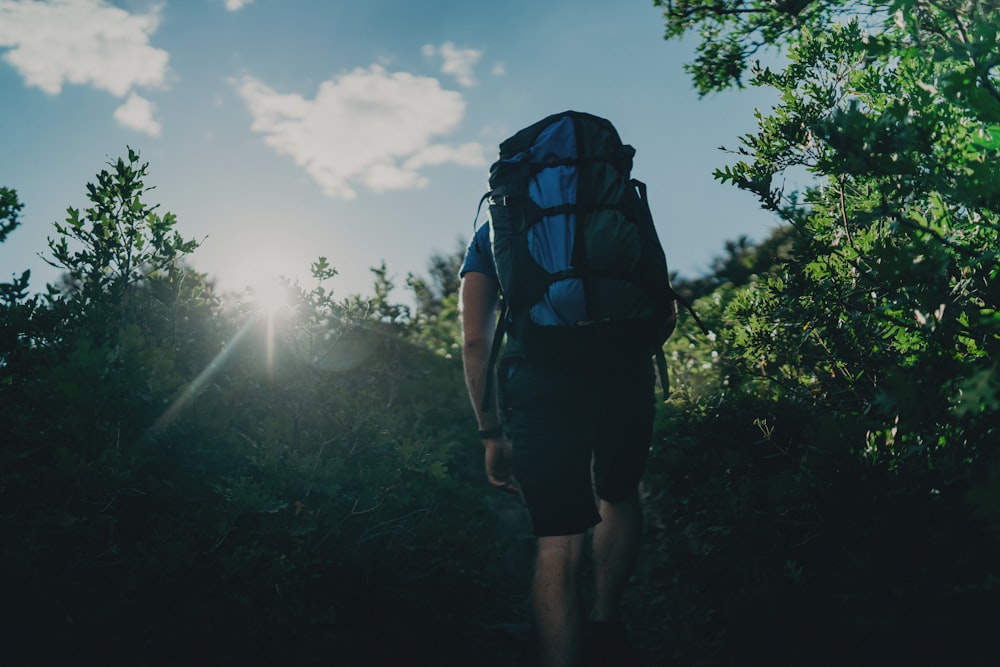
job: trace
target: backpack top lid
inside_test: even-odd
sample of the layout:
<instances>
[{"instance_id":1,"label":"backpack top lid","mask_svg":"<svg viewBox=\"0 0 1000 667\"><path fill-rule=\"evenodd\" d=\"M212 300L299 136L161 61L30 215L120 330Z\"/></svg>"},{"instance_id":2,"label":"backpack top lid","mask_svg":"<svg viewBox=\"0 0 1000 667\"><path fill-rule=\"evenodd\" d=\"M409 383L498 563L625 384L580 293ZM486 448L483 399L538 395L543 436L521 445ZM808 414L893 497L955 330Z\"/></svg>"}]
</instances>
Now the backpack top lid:
<instances>
[{"instance_id":1,"label":"backpack top lid","mask_svg":"<svg viewBox=\"0 0 1000 667\"><path fill-rule=\"evenodd\" d=\"M624 145L616 129L610 121L589 113L567 110L546 117L521 130L501 143L499 147L500 161L512 159L518 156L534 164L549 162L561 158L596 156L603 155L616 158L623 153L630 161L636 151L630 146ZM568 139L574 143L570 145L562 143ZM542 150L530 150L536 145ZM626 171L632 167L630 162Z\"/></svg>"}]
</instances>

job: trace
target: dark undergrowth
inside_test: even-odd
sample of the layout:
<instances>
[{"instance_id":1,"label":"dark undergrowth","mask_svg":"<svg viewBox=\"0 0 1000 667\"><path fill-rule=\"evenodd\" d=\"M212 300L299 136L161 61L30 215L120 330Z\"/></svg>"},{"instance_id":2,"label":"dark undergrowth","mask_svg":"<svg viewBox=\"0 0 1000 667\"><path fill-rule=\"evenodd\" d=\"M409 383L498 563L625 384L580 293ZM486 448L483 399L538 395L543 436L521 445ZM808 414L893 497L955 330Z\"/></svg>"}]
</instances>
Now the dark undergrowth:
<instances>
[{"instance_id":1,"label":"dark undergrowth","mask_svg":"<svg viewBox=\"0 0 1000 667\"><path fill-rule=\"evenodd\" d=\"M645 542L623 612L645 665L989 665L1000 648L994 631L998 620L995 537L982 521L971 521L963 487L935 484L936 493L914 494L913 482L864 467L837 467L831 459L807 464L799 457L771 457L776 443L752 439L754 425L716 415L717 435L659 437L643 487L646 516ZM16 569L7 568L3 607L7 652L21 659L7 664L204 665L234 664L291 665L534 665L527 604L533 542L519 500L490 491L481 477L478 447L473 445L456 457L455 482L422 521L454 529L456 513L468 524L465 546L445 540L436 545L374 542L359 545L354 553L296 574L297 589L283 591L263 569L233 570L233 561L218 554L175 554L186 566L164 566L161 576L130 574L124 561L91 566L65 562L72 545L53 544ZM434 527L410 526L411 536Z\"/></svg>"}]
</instances>

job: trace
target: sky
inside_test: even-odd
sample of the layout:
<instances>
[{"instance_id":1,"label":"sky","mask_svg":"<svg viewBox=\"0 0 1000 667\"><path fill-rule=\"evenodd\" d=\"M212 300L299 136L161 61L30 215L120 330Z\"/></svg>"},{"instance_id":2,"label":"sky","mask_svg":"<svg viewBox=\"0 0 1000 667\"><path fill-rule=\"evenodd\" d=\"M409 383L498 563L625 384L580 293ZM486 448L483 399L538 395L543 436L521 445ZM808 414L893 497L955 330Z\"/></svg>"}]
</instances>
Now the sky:
<instances>
[{"instance_id":1,"label":"sky","mask_svg":"<svg viewBox=\"0 0 1000 667\"><path fill-rule=\"evenodd\" d=\"M31 269L33 291L59 277L42 259L68 207L86 208L86 186L100 170L133 147L149 165L147 201L177 215L177 231L202 242L189 263L214 279L223 292L237 292L279 275L310 285L309 265L323 255L340 273L331 286L338 295L371 294L371 268L384 262L403 299L406 274L425 275L433 253L451 252L470 237L499 142L549 113L572 109L608 118L637 152L633 175L648 184L651 206L671 269L690 279L704 274L727 240L745 235L760 242L777 223L750 195L713 180L712 170L736 161L730 150L755 127L754 110L769 108L766 92L750 89L698 98L682 65L691 60L695 41L665 42L663 17L650 0L423 0L0 0L0 185L15 189L23 205L21 225L0 247L0 282Z\"/></svg>"}]
</instances>

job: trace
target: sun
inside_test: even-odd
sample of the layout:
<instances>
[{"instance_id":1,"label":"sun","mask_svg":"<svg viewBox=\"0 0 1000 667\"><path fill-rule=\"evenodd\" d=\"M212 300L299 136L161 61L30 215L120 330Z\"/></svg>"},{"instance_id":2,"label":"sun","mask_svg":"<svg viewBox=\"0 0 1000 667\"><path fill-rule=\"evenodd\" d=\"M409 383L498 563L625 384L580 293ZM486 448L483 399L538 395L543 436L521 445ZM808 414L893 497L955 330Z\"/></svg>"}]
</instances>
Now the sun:
<instances>
[{"instance_id":1,"label":"sun","mask_svg":"<svg viewBox=\"0 0 1000 667\"><path fill-rule=\"evenodd\" d=\"M291 303L291 287L286 278L276 276L268 276L255 281L247 287L247 291L256 311L266 315L270 318L281 316L287 312Z\"/></svg>"}]
</instances>

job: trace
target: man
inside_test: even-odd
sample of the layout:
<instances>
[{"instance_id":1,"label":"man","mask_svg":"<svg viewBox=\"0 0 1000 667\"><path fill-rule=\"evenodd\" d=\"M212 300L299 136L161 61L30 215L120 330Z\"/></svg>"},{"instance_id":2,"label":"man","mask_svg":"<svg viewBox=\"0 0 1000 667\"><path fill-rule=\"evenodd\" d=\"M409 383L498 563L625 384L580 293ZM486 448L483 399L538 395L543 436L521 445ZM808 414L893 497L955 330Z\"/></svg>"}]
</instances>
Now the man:
<instances>
[{"instance_id":1,"label":"man","mask_svg":"<svg viewBox=\"0 0 1000 667\"><path fill-rule=\"evenodd\" d=\"M648 350L627 350L606 358L584 359L567 366L522 357L516 338L509 338L495 379L489 371L489 358L495 330L499 288L487 224L480 228L469 246L461 274L461 311L465 376L485 450L485 466L489 483L503 490L522 493L538 540L532 602L542 664L548 667L578 665L583 657L617 665L637 664L637 654L627 643L620 617L620 604L637 555L642 525L638 488L650 442L654 415L654 374ZM591 529L595 595L585 623L580 581L588 534ZM482 405L485 388L496 381L510 440L502 428L499 404Z\"/></svg>"}]
</instances>

